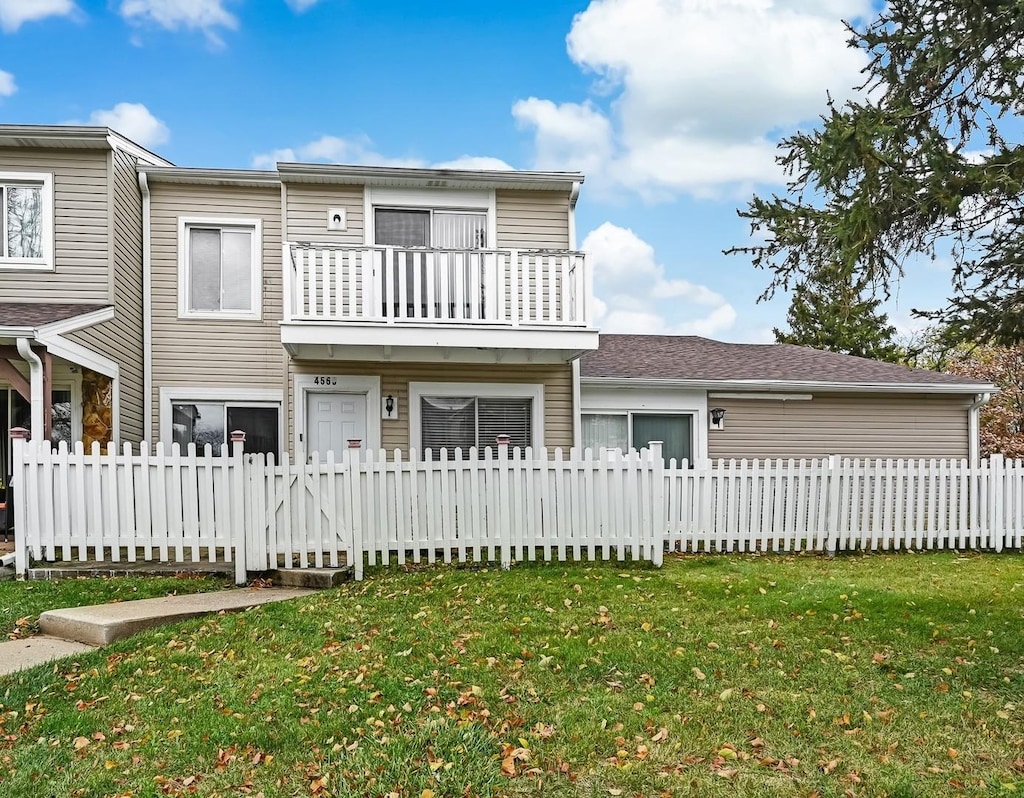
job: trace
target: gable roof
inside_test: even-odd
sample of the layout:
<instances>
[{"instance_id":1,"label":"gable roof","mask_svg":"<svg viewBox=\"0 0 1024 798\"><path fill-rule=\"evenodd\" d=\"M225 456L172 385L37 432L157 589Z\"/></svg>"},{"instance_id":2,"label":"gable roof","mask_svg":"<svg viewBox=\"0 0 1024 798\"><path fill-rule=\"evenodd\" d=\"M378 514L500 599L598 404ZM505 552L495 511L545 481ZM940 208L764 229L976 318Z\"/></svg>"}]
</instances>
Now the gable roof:
<instances>
[{"instance_id":1,"label":"gable roof","mask_svg":"<svg viewBox=\"0 0 1024 798\"><path fill-rule=\"evenodd\" d=\"M580 375L585 380L627 380L692 383L723 383L731 387L804 386L890 390L903 388L970 393L995 391L997 386L968 378L787 344L735 344L691 336L601 334L598 349L583 356L580 361Z\"/></svg>"}]
</instances>

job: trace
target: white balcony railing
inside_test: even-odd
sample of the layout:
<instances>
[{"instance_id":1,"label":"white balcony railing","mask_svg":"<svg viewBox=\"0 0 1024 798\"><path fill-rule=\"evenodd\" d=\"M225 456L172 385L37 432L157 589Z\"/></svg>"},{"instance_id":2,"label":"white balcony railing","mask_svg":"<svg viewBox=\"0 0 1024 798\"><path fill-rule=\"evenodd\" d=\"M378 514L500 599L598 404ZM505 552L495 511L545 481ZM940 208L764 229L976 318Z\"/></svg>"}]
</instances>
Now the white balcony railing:
<instances>
[{"instance_id":1,"label":"white balcony railing","mask_svg":"<svg viewBox=\"0 0 1024 798\"><path fill-rule=\"evenodd\" d=\"M423 324L588 327L591 284L583 253L566 250L469 250L407 249L396 247L324 245L288 242L284 246L285 322L419 323Z\"/></svg>"}]
</instances>

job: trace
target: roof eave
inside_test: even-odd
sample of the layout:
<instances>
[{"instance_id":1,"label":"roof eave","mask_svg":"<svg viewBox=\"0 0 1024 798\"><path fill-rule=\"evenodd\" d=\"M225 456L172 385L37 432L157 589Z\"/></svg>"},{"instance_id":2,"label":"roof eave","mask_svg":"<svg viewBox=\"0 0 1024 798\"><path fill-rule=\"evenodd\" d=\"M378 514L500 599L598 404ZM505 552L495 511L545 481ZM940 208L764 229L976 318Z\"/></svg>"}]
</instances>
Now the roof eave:
<instances>
[{"instance_id":1,"label":"roof eave","mask_svg":"<svg viewBox=\"0 0 1024 798\"><path fill-rule=\"evenodd\" d=\"M221 169L139 165L138 172L146 174L148 182L153 183L157 182L183 184L210 185L252 186L277 188L281 184L277 171L226 169Z\"/></svg>"},{"instance_id":2,"label":"roof eave","mask_svg":"<svg viewBox=\"0 0 1024 798\"><path fill-rule=\"evenodd\" d=\"M999 392L999 387L990 383L921 383L839 382L804 380L799 381L779 380L702 380L580 376L581 384L617 388L644 387L659 388L687 388L697 390L727 390L769 392L810 391L814 390L841 393L923 393L964 395Z\"/></svg>"},{"instance_id":3,"label":"roof eave","mask_svg":"<svg viewBox=\"0 0 1024 798\"><path fill-rule=\"evenodd\" d=\"M282 182L308 182L359 185L398 185L421 186L433 188L454 187L533 188L543 190L571 190L586 180L580 172L559 172L504 170L476 170L321 164L282 162L277 165Z\"/></svg>"}]
</instances>

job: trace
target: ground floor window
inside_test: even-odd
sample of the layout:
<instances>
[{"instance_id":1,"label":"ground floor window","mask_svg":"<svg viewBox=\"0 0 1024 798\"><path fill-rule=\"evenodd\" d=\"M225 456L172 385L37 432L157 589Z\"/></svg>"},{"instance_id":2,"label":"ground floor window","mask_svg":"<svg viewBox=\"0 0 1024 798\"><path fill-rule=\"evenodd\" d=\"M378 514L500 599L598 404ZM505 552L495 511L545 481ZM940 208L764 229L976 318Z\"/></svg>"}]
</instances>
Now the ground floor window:
<instances>
[{"instance_id":1,"label":"ground floor window","mask_svg":"<svg viewBox=\"0 0 1024 798\"><path fill-rule=\"evenodd\" d=\"M429 395L420 398L421 439L420 444L423 450L429 448L436 452L443 448L447 449L495 446L499 435L509 435L511 447L527 447L533 444L533 398L521 397L445 396Z\"/></svg>"},{"instance_id":2,"label":"ground floor window","mask_svg":"<svg viewBox=\"0 0 1024 798\"><path fill-rule=\"evenodd\" d=\"M596 450L600 448L639 449L645 447L652 441L663 441L663 458L667 461L674 459L678 462L684 459L693 464L693 414L657 414L624 412L620 413L594 413L582 415L582 443L584 447Z\"/></svg>"},{"instance_id":3,"label":"ground floor window","mask_svg":"<svg viewBox=\"0 0 1024 798\"><path fill-rule=\"evenodd\" d=\"M230 433L235 430L246 432L245 449L246 453L280 454L280 405L268 404L203 401L183 401L171 403L172 423L172 441L184 447L189 443L195 443L199 449L209 442L215 453L219 453L222 446L230 442Z\"/></svg>"}]
</instances>

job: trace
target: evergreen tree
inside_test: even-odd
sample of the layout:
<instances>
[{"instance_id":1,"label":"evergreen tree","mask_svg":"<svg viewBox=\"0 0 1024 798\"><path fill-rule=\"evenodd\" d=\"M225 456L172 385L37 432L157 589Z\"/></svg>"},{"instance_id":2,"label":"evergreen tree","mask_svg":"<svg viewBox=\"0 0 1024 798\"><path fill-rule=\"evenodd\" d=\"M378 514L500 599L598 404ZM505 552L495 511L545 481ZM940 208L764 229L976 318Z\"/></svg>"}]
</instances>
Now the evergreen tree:
<instances>
[{"instance_id":1,"label":"evergreen tree","mask_svg":"<svg viewBox=\"0 0 1024 798\"><path fill-rule=\"evenodd\" d=\"M782 139L778 159L790 178L785 196L755 197L740 215L748 219L765 243L729 249L750 255L755 266L771 271L772 279L762 298L803 283L809 275L836 264L871 285L889 288L918 257L949 256L953 263L951 295L946 308L919 313L947 324L962 337L993 344L1024 342L1024 143L1019 143L1019 119L1024 109L1024 0L888 0L875 20L862 29L850 28L850 45L870 55L862 97L839 106L830 101L818 129Z\"/></svg>"},{"instance_id":2,"label":"evergreen tree","mask_svg":"<svg viewBox=\"0 0 1024 798\"><path fill-rule=\"evenodd\" d=\"M787 316L789 331L774 330L776 342L794 344L863 357L894 362L899 360L901 352L894 342L895 329L888 322L888 317L878 309L880 302L862 281L832 265L817 271L796 288Z\"/></svg>"}]
</instances>

